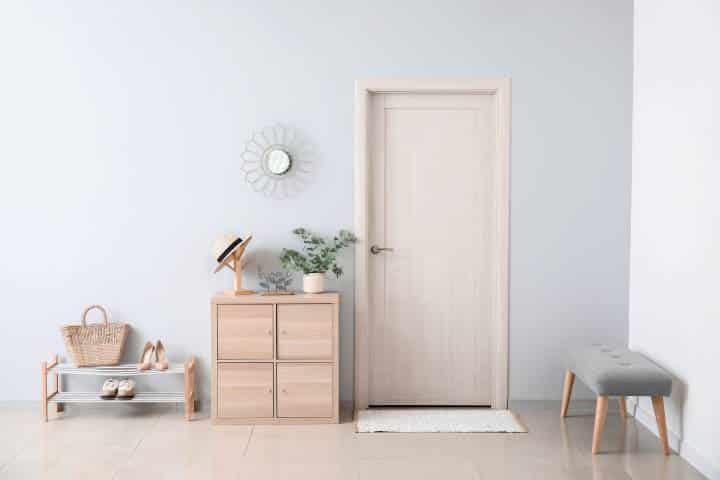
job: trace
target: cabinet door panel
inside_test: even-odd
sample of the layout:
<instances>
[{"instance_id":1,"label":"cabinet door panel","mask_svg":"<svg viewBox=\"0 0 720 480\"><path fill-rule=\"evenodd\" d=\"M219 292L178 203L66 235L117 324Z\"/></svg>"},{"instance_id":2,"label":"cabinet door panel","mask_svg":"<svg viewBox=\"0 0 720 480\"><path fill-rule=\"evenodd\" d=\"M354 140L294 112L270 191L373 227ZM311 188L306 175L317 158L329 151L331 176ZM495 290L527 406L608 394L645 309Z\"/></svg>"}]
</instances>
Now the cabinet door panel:
<instances>
[{"instance_id":1,"label":"cabinet door panel","mask_svg":"<svg viewBox=\"0 0 720 480\"><path fill-rule=\"evenodd\" d=\"M218 309L218 359L227 360L243 359L248 360L273 358L273 310L272 305L220 305Z\"/></svg>"},{"instance_id":2,"label":"cabinet door panel","mask_svg":"<svg viewBox=\"0 0 720 480\"><path fill-rule=\"evenodd\" d=\"M278 359L332 360L333 356L333 306L329 304L309 304L305 305L278 305L277 309L278 333Z\"/></svg>"},{"instance_id":3,"label":"cabinet door panel","mask_svg":"<svg viewBox=\"0 0 720 480\"><path fill-rule=\"evenodd\" d=\"M239 364L218 364L218 416L225 418L273 418L273 363L261 363Z\"/></svg>"},{"instance_id":4,"label":"cabinet door panel","mask_svg":"<svg viewBox=\"0 0 720 480\"><path fill-rule=\"evenodd\" d=\"M325 364L288 364L277 364L277 386L278 390L277 409L277 417L294 418L328 418L333 416L333 366Z\"/></svg>"}]
</instances>

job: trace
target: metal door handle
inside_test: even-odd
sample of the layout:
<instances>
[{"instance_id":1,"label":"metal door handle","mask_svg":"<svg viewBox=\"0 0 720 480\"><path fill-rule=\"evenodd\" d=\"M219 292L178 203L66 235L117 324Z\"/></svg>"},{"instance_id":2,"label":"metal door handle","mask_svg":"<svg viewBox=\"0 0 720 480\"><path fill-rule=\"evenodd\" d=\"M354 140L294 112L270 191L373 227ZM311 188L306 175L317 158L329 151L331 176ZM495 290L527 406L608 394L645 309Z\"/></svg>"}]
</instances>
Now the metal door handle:
<instances>
[{"instance_id":1,"label":"metal door handle","mask_svg":"<svg viewBox=\"0 0 720 480\"><path fill-rule=\"evenodd\" d=\"M379 247L376 245L372 245L370 249L370 252L375 255L376 255L384 251L393 252L394 250L393 248L383 247Z\"/></svg>"}]
</instances>

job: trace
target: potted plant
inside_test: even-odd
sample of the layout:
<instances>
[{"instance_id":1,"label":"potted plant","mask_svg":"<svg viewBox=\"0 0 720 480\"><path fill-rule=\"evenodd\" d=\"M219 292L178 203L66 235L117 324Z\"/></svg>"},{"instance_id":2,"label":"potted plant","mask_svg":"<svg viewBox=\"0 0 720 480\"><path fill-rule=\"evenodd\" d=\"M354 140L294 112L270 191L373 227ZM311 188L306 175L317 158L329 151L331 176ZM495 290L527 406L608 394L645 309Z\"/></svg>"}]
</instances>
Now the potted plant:
<instances>
[{"instance_id":1,"label":"potted plant","mask_svg":"<svg viewBox=\"0 0 720 480\"><path fill-rule=\"evenodd\" d=\"M316 235L304 228L297 228L292 231L303 243L302 251L284 248L280 257L283 268L293 271L300 271L304 274L303 281L303 290L307 293L319 293L324 291L324 274L330 270L339 278L343 272L342 268L335 262L339 251L353 243L357 240L354 234L346 230L340 230L337 236L327 239Z\"/></svg>"}]
</instances>

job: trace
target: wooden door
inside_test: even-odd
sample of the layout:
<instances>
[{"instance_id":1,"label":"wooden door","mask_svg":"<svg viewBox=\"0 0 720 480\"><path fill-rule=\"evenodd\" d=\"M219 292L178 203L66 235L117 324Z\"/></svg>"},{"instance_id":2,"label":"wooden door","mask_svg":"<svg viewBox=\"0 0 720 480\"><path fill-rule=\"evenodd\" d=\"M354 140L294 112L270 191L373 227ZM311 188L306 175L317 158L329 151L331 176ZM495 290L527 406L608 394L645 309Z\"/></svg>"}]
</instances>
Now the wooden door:
<instances>
[{"instance_id":1,"label":"wooden door","mask_svg":"<svg viewBox=\"0 0 720 480\"><path fill-rule=\"evenodd\" d=\"M223 363L218 365L218 417L225 418L245 417L250 418L273 418L273 363Z\"/></svg>"},{"instance_id":2,"label":"wooden door","mask_svg":"<svg viewBox=\"0 0 720 480\"><path fill-rule=\"evenodd\" d=\"M302 364L284 363L277 365L277 416L285 418L327 418L334 416L333 401L333 366L329 364Z\"/></svg>"},{"instance_id":3,"label":"wooden door","mask_svg":"<svg viewBox=\"0 0 720 480\"><path fill-rule=\"evenodd\" d=\"M222 360L273 359L273 305L223 305L218 307L218 358Z\"/></svg>"},{"instance_id":4,"label":"wooden door","mask_svg":"<svg viewBox=\"0 0 720 480\"><path fill-rule=\"evenodd\" d=\"M386 249L369 256L369 404L375 405L492 405L492 385L493 303L498 292L495 256L500 255L493 230L497 222L494 174L498 157L496 96L481 94L376 94L371 97L369 120L370 193L369 204L369 244Z\"/></svg>"},{"instance_id":5,"label":"wooden door","mask_svg":"<svg viewBox=\"0 0 720 480\"><path fill-rule=\"evenodd\" d=\"M326 360L333 359L333 304L299 304L297 305L278 305L277 310L278 342L278 359Z\"/></svg>"}]
</instances>

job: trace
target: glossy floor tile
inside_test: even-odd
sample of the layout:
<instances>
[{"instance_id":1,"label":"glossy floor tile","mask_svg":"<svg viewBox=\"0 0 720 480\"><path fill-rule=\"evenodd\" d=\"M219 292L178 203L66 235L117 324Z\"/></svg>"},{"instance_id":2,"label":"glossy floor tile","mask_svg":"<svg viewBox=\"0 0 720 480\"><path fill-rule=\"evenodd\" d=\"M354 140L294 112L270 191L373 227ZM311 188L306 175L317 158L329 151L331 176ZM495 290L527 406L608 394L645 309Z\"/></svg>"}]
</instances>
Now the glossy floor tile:
<instances>
[{"instance_id":1,"label":"glossy floor tile","mask_svg":"<svg viewBox=\"0 0 720 480\"><path fill-rule=\"evenodd\" d=\"M616 480L639 479L658 480L692 480L704 478L679 456L662 456L658 439L631 418L624 423L617 414L609 414L600 455L590 455L593 422L592 403L577 402L565 421L558 418L559 404L552 402L522 402L512 406L530 431L525 434L355 434L347 411L341 425L267 426L213 426L202 413L194 422L185 422L180 408L150 408L143 406L102 407L70 406L66 412L46 423L40 420L39 408L34 405L0 406L0 479L126 479L130 478L175 479L406 479L567 479Z\"/></svg>"}]
</instances>

